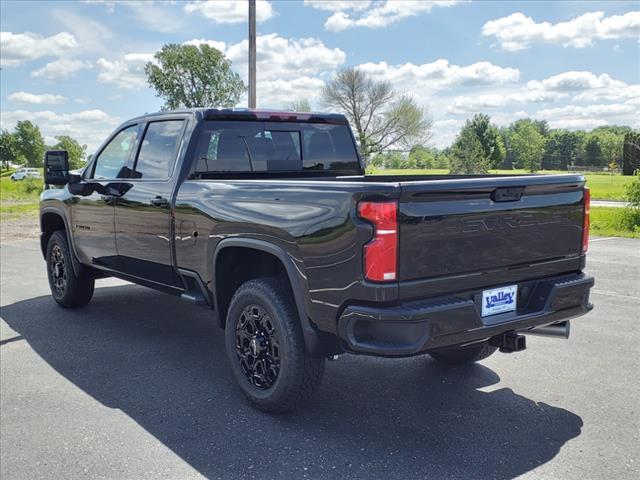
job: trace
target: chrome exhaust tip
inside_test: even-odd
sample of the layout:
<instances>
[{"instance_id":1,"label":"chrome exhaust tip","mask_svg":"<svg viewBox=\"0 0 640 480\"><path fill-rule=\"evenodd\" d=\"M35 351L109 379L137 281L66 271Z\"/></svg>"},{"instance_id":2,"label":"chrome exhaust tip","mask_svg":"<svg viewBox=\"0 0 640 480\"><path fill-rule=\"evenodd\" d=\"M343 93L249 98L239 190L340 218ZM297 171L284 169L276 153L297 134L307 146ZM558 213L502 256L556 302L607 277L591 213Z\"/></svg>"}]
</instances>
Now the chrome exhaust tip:
<instances>
[{"instance_id":1,"label":"chrome exhaust tip","mask_svg":"<svg viewBox=\"0 0 640 480\"><path fill-rule=\"evenodd\" d=\"M523 331L517 333L519 333L527 335L540 336L568 339L570 334L570 321L565 321L559 323L543 326Z\"/></svg>"}]
</instances>

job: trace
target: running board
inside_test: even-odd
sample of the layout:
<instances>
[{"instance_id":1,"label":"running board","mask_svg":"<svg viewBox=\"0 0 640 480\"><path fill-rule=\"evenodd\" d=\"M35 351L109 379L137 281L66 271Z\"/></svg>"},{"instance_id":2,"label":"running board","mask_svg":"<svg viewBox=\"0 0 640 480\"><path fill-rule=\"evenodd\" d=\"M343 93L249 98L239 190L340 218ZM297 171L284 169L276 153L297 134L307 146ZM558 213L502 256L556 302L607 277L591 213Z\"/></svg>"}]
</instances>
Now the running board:
<instances>
[{"instance_id":1,"label":"running board","mask_svg":"<svg viewBox=\"0 0 640 480\"><path fill-rule=\"evenodd\" d=\"M185 286L185 291L179 296L182 300L202 307L213 308L213 302L210 294L197 273L188 270L178 269Z\"/></svg>"}]
</instances>

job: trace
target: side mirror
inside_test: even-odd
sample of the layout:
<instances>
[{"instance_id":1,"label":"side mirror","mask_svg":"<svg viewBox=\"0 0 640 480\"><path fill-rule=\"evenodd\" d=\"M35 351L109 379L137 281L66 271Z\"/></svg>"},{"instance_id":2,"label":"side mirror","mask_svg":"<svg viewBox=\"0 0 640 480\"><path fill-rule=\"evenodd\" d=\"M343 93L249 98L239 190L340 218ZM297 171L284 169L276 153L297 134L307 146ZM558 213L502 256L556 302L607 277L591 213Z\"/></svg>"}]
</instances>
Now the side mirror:
<instances>
[{"instance_id":1,"label":"side mirror","mask_svg":"<svg viewBox=\"0 0 640 480\"><path fill-rule=\"evenodd\" d=\"M48 185L66 185L69 181L70 176L69 169L68 152L63 150L53 150L45 152L44 167L44 183Z\"/></svg>"}]
</instances>

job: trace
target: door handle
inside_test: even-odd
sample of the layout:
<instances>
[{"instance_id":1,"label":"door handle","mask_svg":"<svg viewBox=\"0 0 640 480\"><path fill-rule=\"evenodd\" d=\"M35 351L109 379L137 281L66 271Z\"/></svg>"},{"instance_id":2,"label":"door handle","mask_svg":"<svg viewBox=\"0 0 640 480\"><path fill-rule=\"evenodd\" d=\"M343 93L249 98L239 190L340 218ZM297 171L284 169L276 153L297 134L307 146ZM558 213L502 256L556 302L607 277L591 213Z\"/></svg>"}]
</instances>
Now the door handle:
<instances>
[{"instance_id":1,"label":"door handle","mask_svg":"<svg viewBox=\"0 0 640 480\"><path fill-rule=\"evenodd\" d=\"M167 199L163 197L158 196L150 200L151 204L157 207L163 207L168 205L168 201Z\"/></svg>"},{"instance_id":2,"label":"door handle","mask_svg":"<svg viewBox=\"0 0 640 480\"><path fill-rule=\"evenodd\" d=\"M101 199L107 204L112 204L115 198L115 196L113 195L101 195Z\"/></svg>"}]
</instances>

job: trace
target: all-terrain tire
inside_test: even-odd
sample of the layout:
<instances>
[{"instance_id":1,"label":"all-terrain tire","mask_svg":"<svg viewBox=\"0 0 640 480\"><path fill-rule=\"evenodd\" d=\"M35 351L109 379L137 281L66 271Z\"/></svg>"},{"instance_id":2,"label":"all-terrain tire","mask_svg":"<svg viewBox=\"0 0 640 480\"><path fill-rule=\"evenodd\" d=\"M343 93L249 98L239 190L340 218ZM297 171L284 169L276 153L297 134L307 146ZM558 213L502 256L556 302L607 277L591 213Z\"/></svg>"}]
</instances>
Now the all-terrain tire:
<instances>
[{"instance_id":1,"label":"all-terrain tire","mask_svg":"<svg viewBox=\"0 0 640 480\"><path fill-rule=\"evenodd\" d=\"M89 272L85 271L82 275L78 276L75 274L72 263L72 259L66 235L63 230L58 230L52 234L48 242L46 254L47 271L49 283L53 298L61 306L67 308L75 308L84 306L89 303L93 295L95 283L94 276Z\"/></svg>"},{"instance_id":2,"label":"all-terrain tire","mask_svg":"<svg viewBox=\"0 0 640 480\"><path fill-rule=\"evenodd\" d=\"M431 357L443 363L451 365L462 365L477 362L486 358L493 354L498 348L489 345L488 341L484 342L464 347L453 347L430 352Z\"/></svg>"},{"instance_id":3,"label":"all-terrain tire","mask_svg":"<svg viewBox=\"0 0 640 480\"><path fill-rule=\"evenodd\" d=\"M325 367L325 358L311 358L306 351L302 330L289 285L281 278L262 278L248 281L241 285L235 293L230 303L226 320L225 335L226 349L233 373L242 391L255 407L262 411L270 413L283 413L297 409L309 401L321 382ZM247 331L248 315L255 319L259 332L264 332L259 325L267 325L264 331L274 331L274 336L260 333L255 335L252 341L248 339ZM261 379L262 367L255 374L256 361L267 356L267 360L260 360L270 366L269 372L275 371L276 358L278 365L277 375L268 375ZM259 356L251 357L257 343L256 338L260 339L263 351ZM254 371L246 366L254 366Z\"/></svg>"}]
</instances>

